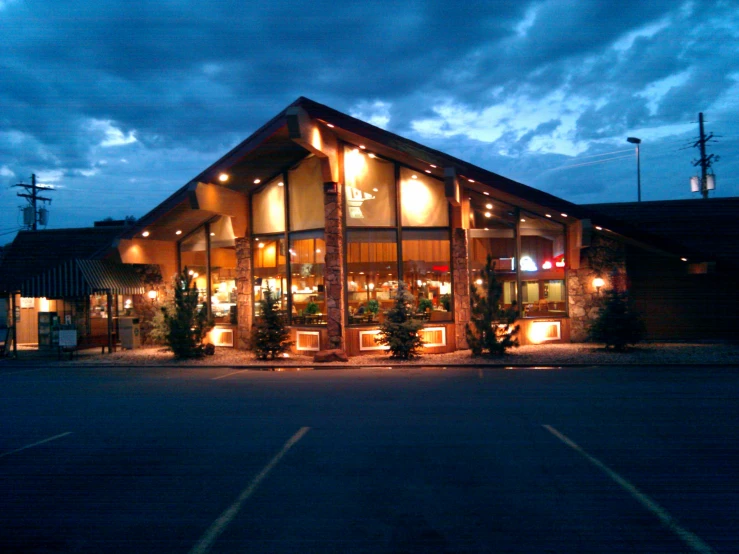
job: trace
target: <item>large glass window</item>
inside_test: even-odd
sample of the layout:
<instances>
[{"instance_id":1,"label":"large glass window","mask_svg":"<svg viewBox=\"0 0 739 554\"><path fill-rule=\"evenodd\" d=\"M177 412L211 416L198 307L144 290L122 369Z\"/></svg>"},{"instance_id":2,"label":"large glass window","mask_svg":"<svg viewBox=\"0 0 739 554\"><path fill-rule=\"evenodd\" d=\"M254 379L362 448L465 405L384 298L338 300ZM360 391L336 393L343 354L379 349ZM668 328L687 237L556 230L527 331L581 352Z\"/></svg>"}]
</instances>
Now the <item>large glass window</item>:
<instances>
[{"instance_id":1,"label":"large glass window","mask_svg":"<svg viewBox=\"0 0 739 554\"><path fill-rule=\"evenodd\" d=\"M207 243L207 239L204 226L202 227L181 241L180 246L180 255L181 269L187 269L192 278L192 280L199 292L199 302L202 306L206 301L207 293L207 263L206 259Z\"/></svg>"},{"instance_id":2,"label":"large glass window","mask_svg":"<svg viewBox=\"0 0 739 554\"><path fill-rule=\"evenodd\" d=\"M381 318L381 314L393 305L392 299L398 287L397 234L396 230L348 230L347 235L347 247L346 251L347 267L347 294L350 324L374 323Z\"/></svg>"},{"instance_id":3,"label":"large glass window","mask_svg":"<svg viewBox=\"0 0 739 554\"><path fill-rule=\"evenodd\" d=\"M256 234L285 232L285 216L284 209L285 205L284 182L282 177L278 177L267 184L259 191L252 196L252 232Z\"/></svg>"},{"instance_id":4,"label":"large glass window","mask_svg":"<svg viewBox=\"0 0 739 554\"><path fill-rule=\"evenodd\" d=\"M403 279L412 293L416 298L420 316L424 319L434 321L452 321L452 304L450 241L448 230L404 230L402 239L403 267Z\"/></svg>"},{"instance_id":5,"label":"large glass window","mask_svg":"<svg viewBox=\"0 0 739 554\"><path fill-rule=\"evenodd\" d=\"M326 312L324 283L325 255L324 231L293 233L290 237L290 246L289 250L291 281L292 307L292 322L297 325L320 324L326 323Z\"/></svg>"},{"instance_id":6,"label":"large glass window","mask_svg":"<svg viewBox=\"0 0 739 554\"><path fill-rule=\"evenodd\" d=\"M566 311L566 302L564 281L565 277L565 230L563 225L548 219L521 212L519 227L521 238L520 269L522 282L521 299L525 316L541 316L564 315Z\"/></svg>"},{"instance_id":7,"label":"large glass window","mask_svg":"<svg viewBox=\"0 0 739 554\"><path fill-rule=\"evenodd\" d=\"M517 301L516 288L516 209L511 206L476 193L470 193L470 223L469 258L470 276L472 283L481 284L480 273L485 265L488 254L492 257L497 278L501 282L503 291L502 303L503 307L509 308Z\"/></svg>"},{"instance_id":8,"label":"large glass window","mask_svg":"<svg viewBox=\"0 0 739 554\"><path fill-rule=\"evenodd\" d=\"M324 205L323 178L319 159L315 157L310 157L301 162L299 166L288 173L290 226L291 230L296 231L311 229L322 229L324 225Z\"/></svg>"},{"instance_id":9,"label":"large glass window","mask_svg":"<svg viewBox=\"0 0 739 554\"><path fill-rule=\"evenodd\" d=\"M221 324L237 324L236 309L237 302L235 238L230 217L221 217L210 224L211 260L211 309L215 322Z\"/></svg>"},{"instance_id":10,"label":"large glass window","mask_svg":"<svg viewBox=\"0 0 739 554\"><path fill-rule=\"evenodd\" d=\"M400 172L401 198L401 220L403 226L422 227L449 227L449 209L444 188L444 183L431 177L424 173L402 167Z\"/></svg>"},{"instance_id":11,"label":"large glass window","mask_svg":"<svg viewBox=\"0 0 739 554\"><path fill-rule=\"evenodd\" d=\"M276 300L277 309L286 310L286 298L287 280L285 239L281 236L264 236L254 238L252 245L253 261L254 297L255 315L260 316L260 303L264 297L264 291L269 287L272 291L273 296Z\"/></svg>"},{"instance_id":12,"label":"large glass window","mask_svg":"<svg viewBox=\"0 0 739 554\"><path fill-rule=\"evenodd\" d=\"M395 170L394 163L382 159L366 153L360 149L346 147L344 154L346 205L346 223L348 227L390 227L396 225L395 207L396 203Z\"/></svg>"}]
</instances>

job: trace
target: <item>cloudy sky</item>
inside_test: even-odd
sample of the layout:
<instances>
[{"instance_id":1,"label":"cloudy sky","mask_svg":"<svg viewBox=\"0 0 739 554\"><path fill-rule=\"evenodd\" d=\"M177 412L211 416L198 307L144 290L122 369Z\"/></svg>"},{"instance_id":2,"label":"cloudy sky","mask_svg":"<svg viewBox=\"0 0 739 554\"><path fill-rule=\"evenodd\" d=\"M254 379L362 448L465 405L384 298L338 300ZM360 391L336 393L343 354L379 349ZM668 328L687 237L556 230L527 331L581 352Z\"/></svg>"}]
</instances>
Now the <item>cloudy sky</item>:
<instances>
[{"instance_id":1,"label":"cloudy sky","mask_svg":"<svg viewBox=\"0 0 739 554\"><path fill-rule=\"evenodd\" d=\"M698 171L690 163L697 158L698 112L705 113L706 130L718 136L707 149L718 156L716 196L739 196L739 1L623 0L468 1L459 3L446 0L337 2L333 0L300 1L82 0L0 0L0 245L11 240L20 220L17 182L27 182L33 172L41 183L52 185L49 228L85 226L105 217L141 216L298 97L305 96L498 173L578 203L636 200L636 158L627 136L642 138L642 200L691 198L688 179Z\"/></svg>"}]
</instances>

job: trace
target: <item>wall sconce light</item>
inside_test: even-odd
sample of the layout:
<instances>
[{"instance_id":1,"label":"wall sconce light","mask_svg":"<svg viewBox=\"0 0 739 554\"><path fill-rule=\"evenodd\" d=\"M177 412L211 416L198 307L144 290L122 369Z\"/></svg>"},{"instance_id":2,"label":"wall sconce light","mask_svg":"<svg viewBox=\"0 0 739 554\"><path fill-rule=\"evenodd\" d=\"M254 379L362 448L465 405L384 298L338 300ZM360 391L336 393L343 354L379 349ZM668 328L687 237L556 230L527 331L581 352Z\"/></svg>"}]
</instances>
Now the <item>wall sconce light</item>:
<instances>
[{"instance_id":1,"label":"wall sconce light","mask_svg":"<svg viewBox=\"0 0 739 554\"><path fill-rule=\"evenodd\" d=\"M153 302L157 299L158 295L158 294L157 290L152 288L152 289L147 292L147 295L149 299Z\"/></svg>"},{"instance_id":2,"label":"wall sconce light","mask_svg":"<svg viewBox=\"0 0 739 554\"><path fill-rule=\"evenodd\" d=\"M596 289L597 293L600 294L600 289L604 286L605 282L601 277L597 277L593 279L593 285Z\"/></svg>"}]
</instances>

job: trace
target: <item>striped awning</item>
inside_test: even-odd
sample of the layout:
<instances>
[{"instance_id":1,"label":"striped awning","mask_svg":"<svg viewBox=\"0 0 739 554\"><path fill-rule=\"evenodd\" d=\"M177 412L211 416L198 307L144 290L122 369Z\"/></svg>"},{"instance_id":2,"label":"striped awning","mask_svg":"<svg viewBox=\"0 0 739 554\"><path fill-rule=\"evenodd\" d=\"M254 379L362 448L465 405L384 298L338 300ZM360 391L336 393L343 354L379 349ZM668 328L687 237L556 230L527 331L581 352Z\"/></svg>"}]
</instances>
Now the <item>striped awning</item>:
<instances>
[{"instance_id":1,"label":"striped awning","mask_svg":"<svg viewBox=\"0 0 739 554\"><path fill-rule=\"evenodd\" d=\"M21 294L25 297L44 297L53 299L66 298L78 298L101 292L109 292L113 294L143 294L145 289L135 268L130 265L102 260L90 260L72 259L55 268L38 275L23 282L21 286Z\"/></svg>"}]
</instances>

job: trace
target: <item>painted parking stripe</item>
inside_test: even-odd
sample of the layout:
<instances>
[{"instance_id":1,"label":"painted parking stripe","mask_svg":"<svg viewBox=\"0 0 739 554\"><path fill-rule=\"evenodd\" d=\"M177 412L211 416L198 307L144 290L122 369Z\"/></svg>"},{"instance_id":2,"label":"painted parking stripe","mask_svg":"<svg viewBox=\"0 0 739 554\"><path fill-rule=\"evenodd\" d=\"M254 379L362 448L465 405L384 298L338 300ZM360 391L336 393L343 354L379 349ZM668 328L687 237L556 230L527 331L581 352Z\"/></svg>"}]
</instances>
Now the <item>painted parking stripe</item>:
<instances>
[{"instance_id":1,"label":"painted parking stripe","mask_svg":"<svg viewBox=\"0 0 739 554\"><path fill-rule=\"evenodd\" d=\"M284 444L282 448L269 462L240 494L236 500L218 517L194 547L190 550L190 554L205 554L210 551L214 543L240 511L242 505L255 491L268 474L279 462L282 458L310 429L310 427L302 427Z\"/></svg>"},{"instance_id":2,"label":"painted parking stripe","mask_svg":"<svg viewBox=\"0 0 739 554\"><path fill-rule=\"evenodd\" d=\"M55 440L72 434L72 432L66 432L61 434L57 435L29 444L17 449L7 452L0 454L0 458L32 448Z\"/></svg>"},{"instance_id":3,"label":"painted parking stripe","mask_svg":"<svg viewBox=\"0 0 739 554\"><path fill-rule=\"evenodd\" d=\"M602 462L588 453L573 441L549 425L543 425L550 433L584 457L607 475L661 521L666 527L672 531L695 552L702 554L715 554L717 552L696 535L683 527L662 507L632 484L611 469Z\"/></svg>"},{"instance_id":4,"label":"painted parking stripe","mask_svg":"<svg viewBox=\"0 0 739 554\"><path fill-rule=\"evenodd\" d=\"M248 370L236 370L238 371L233 371L229 373L216 377L212 378L212 380L216 380L231 376L237 374L246 372Z\"/></svg>"}]
</instances>

